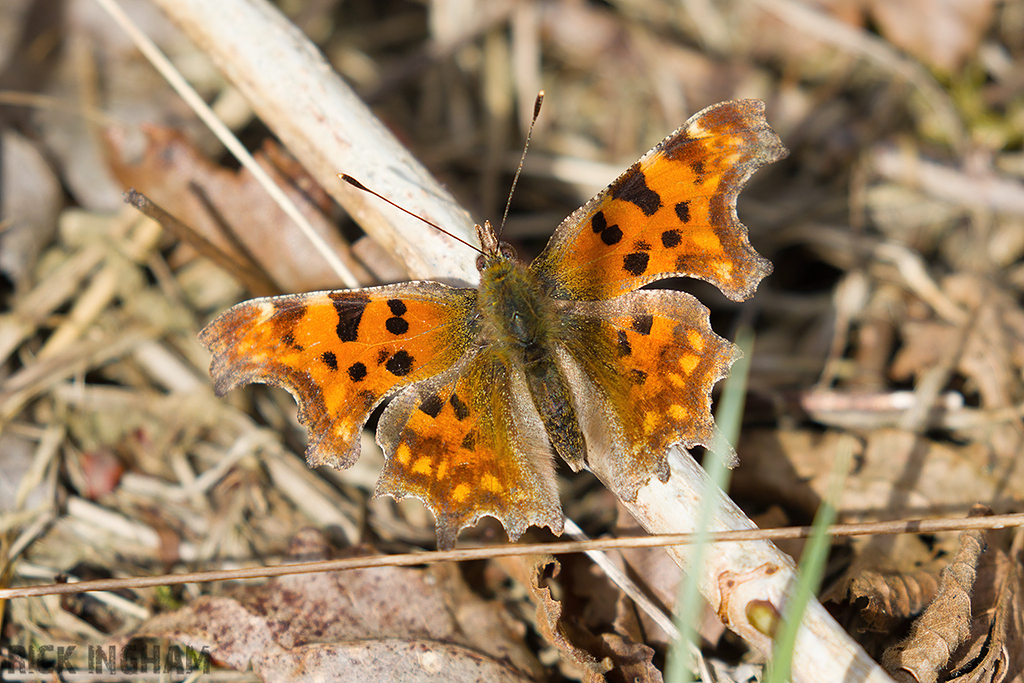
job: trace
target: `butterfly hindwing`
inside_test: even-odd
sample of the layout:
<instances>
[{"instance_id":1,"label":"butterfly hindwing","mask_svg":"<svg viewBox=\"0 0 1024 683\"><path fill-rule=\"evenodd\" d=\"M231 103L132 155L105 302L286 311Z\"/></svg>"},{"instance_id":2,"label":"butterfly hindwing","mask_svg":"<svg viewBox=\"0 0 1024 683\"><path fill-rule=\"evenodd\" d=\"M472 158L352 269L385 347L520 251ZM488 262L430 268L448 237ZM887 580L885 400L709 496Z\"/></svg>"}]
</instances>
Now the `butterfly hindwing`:
<instances>
[{"instance_id":1,"label":"butterfly hindwing","mask_svg":"<svg viewBox=\"0 0 1024 683\"><path fill-rule=\"evenodd\" d=\"M439 376L409 388L394 399L381 417L377 438L387 459L377 489L377 495L420 498L435 515L439 546L446 549L454 546L458 531L487 514L500 520L513 541L531 525L547 526L557 533L562 532L562 518L550 446L540 417L531 402L521 370L506 364L492 348L472 349L455 367Z\"/></svg>"},{"instance_id":2,"label":"butterfly hindwing","mask_svg":"<svg viewBox=\"0 0 1024 683\"><path fill-rule=\"evenodd\" d=\"M568 358L561 364L579 389L579 401L588 402L588 412L599 415L598 424L584 422L588 445L606 442L620 460L614 469L620 473L620 487L630 495L652 475L664 471L664 454L669 445L710 445L716 428L710 411L712 387L725 376L738 353L734 345L712 332L707 309L688 293L664 290L640 290L607 301L565 302L562 307L567 320L577 331L564 345Z\"/></svg>"},{"instance_id":3,"label":"butterfly hindwing","mask_svg":"<svg viewBox=\"0 0 1024 683\"><path fill-rule=\"evenodd\" d=\"M530 266L555 298L591 300L612 298L658 279L675 276L695 277L713 283L734 301L750 296L762 278L771 272L771 264L753 250L748 241L746 228L737 220L735 201L741 188L755 170L786 155L785 147L763 117L764 104L753 99L718 104L699 112L622 174L613 184L567 218L557 229L545 250Z\"/></svg>"},{"instance_id":4,"label":"butterfly hindwing","mask_svg":"<svg viewBox=\"0 0 1024 683\"><path fill-rule=\"evenodd\" d=\"M213 354L211 372L219 395L245 383L263 383L285 388L297 398L300 420L310 431L307 459L311 467L324 464L348 468L359 456L358 435L370 412L383 398L398 389L437 374L452 366L467 350L474 334L472 320L476 290L451 288L434 282L409 282L359 290L321 292L257 299L238 304L206 327L199 339Z\"/></svg>"}]
</instances>

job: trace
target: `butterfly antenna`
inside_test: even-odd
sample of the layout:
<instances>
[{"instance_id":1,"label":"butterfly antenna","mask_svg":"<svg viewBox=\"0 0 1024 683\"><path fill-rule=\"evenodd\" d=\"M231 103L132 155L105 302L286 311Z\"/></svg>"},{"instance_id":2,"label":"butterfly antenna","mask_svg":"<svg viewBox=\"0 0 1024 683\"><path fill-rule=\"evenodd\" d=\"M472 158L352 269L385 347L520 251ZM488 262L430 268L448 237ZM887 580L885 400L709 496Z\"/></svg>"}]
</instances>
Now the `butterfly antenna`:
<instances>
[{"instance_id":1,"label":"butterfly antenna","mask_svg":"<svg viewBox=\"0 0 1024 683\"><path fill-rule=\"evenodd\" d=\"M498 230L498 237L500 238L509 213L513 195L524 165L525 157L528 150L534 127L539 115L545 94L542 89L538 94L536 99L532 118L519 164L512 183L509 194L503 217Z\"/></svg>"},{"instance_id":2,"label":"butterfly antenna","mask_svg":"<svg viewBox=\"0 0 1024 683\"><path fill-rule=\"evenodd\" d=\"M455 235L431 221L406 209L398 204L377 192L368 188L351 176L342 173L337 175L341 179L360 190L368 193L380 199L396 208L434 228L440 232L465 245L483 255L487 255L480 248Z\"/></svg>"}]
</instances>

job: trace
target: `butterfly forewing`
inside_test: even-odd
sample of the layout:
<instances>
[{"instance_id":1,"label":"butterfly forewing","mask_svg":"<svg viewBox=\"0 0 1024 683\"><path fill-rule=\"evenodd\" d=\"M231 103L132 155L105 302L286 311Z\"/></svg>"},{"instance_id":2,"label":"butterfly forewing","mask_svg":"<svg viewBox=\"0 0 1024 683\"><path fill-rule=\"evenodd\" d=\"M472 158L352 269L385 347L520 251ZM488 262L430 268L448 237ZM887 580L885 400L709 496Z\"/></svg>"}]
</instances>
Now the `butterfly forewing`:
<instances>
[{"instance_id":1,"label":"butterfly forewing","mask_svg":"<svg viewBox=\"0 0 1024 683\"><path fill-rule=\"evenodd\" d=\"M547 526L560 534L562 519L550 448L541 420L529 398L521 370L506 365L493 348L474 349L448 372L404 391L392 401L382 416L377 438L387 456L376 494L420 498L435 515L440 548L453 547L458 531L487 514L500 520L513 541L531 525Z\"/></svg>"},{"instance_id":2,"label":"butterfly forewing","mask_svg":"<svg viewBox=\"0 0 1024 683\"><path fill-rule=\"evenodd\" d=\"M311 466L326 464L341 468L351 465L359 456L358 434L372 409L386 396L400 388L447 370L465 353L474 334L472 319L476 290L456 289L432 282L410 282L360 290L322 292L258 299L241 303L221 315L201 332L200 341L213 353L211 372L220 395L239 385L255 382L279 386L293 393L299 404L299 420L308 427L310 438L306 457Z\"/></svg>"},{"instance_id":3,"label":"butterfly forewing","mask_svg":"<svg viewBox=\"0 0 1024 683\"><path fill-rule=\"evenodd\" d=\"M626 171L612 185L566 219L556 231L544 252L530 266L556 298L592 300L611 298L662 278L685 275L713 283L734 301L748 297L771 270L770 263L755 252L748 242L746 229L737 218L735 204L740 189L753 172L764 165L785 156L786 150L764 119L762 102L750 100L717 104L698 113Z\"/></svg>"}]
</instances>

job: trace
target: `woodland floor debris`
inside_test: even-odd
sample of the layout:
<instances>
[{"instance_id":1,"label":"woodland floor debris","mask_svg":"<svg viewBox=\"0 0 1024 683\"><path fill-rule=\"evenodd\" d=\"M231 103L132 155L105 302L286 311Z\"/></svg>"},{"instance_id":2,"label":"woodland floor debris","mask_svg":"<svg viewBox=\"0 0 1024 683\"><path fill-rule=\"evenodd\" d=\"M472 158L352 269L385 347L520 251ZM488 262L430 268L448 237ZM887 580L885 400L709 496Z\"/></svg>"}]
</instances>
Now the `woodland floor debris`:
<instances>
[{"instance_id":1,"label":"woodland floor debris","mask_svg":"<svg viewBox=\"0 0 1024 683\"><path fill-rule=\"evenodd\" d=\"M752 517L770 526L808 523L824 492L835 443L845 431L863 444L839 507L839 521L966 515L976 501L1003 513L1023 507L1024 247L1021 123L1024 112L1024 3L861 2L815 10L793 0L768 0L707 8L654 0L638 3L525 2L465 11L456 3L352 2L309 5L291 16L411 149L480 219L500 216L524 121L540 86L548 96L507 227L524 257L535 255L557 222L693 112L720 100L758 96L792 156L758 174L741 198L739 212L757 249L774 261L775 273L743 309L698 284L684 283L712 308L714 328L724 335L741 316L755 321L758 335L732 496ZM29 11L41 3L14 0L0 4L0 267L4 276L0 330L0 561L4 585L284 562L303 527L316 527L338 548L371 546L382 552L432 547L434 535L421 504L370 498L382 461L368 438L358 465L344 472L312 472L300 461L304 445L290 396L258 386L215 399L196 332L213 316L248 295L236 277L119 201L131 184L286 291L335 286L296 236L91 0L66 2L59 16ZM527 582L528 567L496 561L414 572L448 608L476 609L516 654L488 653L480 643L416 629L386 631L390 666L491 666L512 680L581 680L607 660L643 680L658 680L665 640L581 558L562 559L562 571ZM825 592L832 610L876 659L899 641L936 594L962 543L949 533L836 541ZM9 601L0 648L10 667L34 645L80 645L73 663L86 669L88 647L124 640L147 620L266 587L246 583ZM387 245L359 246L368 239L280 149L198 50L145 1L124 3L214 106L229 113L247 146L257 150L344 254L350 242L361 278L399 277ZM1021 532L989 532L986 550L968 558L976 574L962 645L947 656L939 681L1024 680ZM593 478L564 472L564 509L593 537L632 526ZM670 609L676 574L634 552L626 556L637 580ZM740 671L732 637L711 626L701 629L706 653L719 673ZM351 631L318 654L359 663L371 652ZM369 621L383 620L379 588L354 590L350 605ZM502 540L501 528L483 523L475 540ZM317 648L286 652L291 662L311 663ZM315 613L315 601L301 594L293 605ZM240 249L220 232L227 224L246 246Z\"/></svg>"}]
</instances>

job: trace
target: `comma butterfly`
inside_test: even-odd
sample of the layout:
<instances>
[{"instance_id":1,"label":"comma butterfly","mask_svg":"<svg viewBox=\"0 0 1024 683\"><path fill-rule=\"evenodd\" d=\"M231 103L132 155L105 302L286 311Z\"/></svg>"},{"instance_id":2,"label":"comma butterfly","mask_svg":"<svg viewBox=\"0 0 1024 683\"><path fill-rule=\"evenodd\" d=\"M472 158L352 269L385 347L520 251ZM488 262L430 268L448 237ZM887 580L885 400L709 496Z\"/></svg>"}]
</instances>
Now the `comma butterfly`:
<instances>
[{"instance_id":1,"label":"comma butterfly","mask_svg":"<svg viewBox=\"0 0 1024 683\"><path fill-rule=\"evenodd\" d=\"M695 115L558 226L546 248L529 266L519 261L488 223L476 227L483 254L478 260L481 282L477 289L455 288L431 281L408 282L356 290L317 292L251 300L234 306L201 331L200 340L213 354L211 369L219 395L245 383L258 382L284 387L295 396L310 437L306 457L310 466L350 467L359 456L358 436L371 411L387 397L394 397L381 416L376 438L387 458L375 494L420 498L435 516L440 548L453 548L458 532L486 515L497 518L514 541L532 524L560 533L563 525L552 452L577 471L587 465L588 444L605 443L618 463L616 486L630 496L653 476L668 477L665 448L710 443L715 429L710 410L710 391L738 355L733 345L711 331L708 309L682 291L638 289L656 280L682 275L707 280L735 301L747 298L771 269L771 264L752 249L734 206L740 189L755 170L788 154L765 120L763 102L747 100L716 104Z\"/></svg>"}]
</instances>

